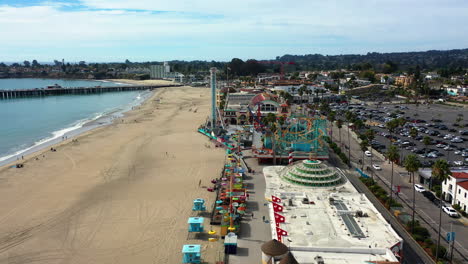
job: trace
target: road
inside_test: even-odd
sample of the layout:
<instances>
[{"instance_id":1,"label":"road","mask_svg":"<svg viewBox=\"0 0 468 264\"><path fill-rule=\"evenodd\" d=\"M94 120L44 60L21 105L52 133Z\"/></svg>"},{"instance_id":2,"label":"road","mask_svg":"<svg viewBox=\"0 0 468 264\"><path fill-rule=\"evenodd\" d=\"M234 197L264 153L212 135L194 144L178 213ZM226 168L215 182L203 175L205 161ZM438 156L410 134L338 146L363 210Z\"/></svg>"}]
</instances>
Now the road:
<instances>
[{"instance_id":1,"label":"road","mask_svg":"<svg viewBox=\"0 0 468 264\"><path fill-rule=\"evenodd\" d=\"M444 238L446 233L451 230L456 232L456 241L455 246L465 257L460 256L455 251L454 256L457 259L465 259L464 261L468 264L468 252L467 248L468 242L468 228L458 219L449 218L444 212L442 215L442 228L441 233ZM427 221L430 226L429 230L433 239L437 239L437 234L435 230L438 228L439 208L427 199L420 193L416 193L416 211L419 216ZM380 179L379 183L389 191L391 169L391 165L375 155L375 149L374 152L373 158L365 157L363 165L371 167L371 158L373 164L380 164L383 170L377 171L371 170L369 174L376 176ZM403 177L399 176L399 172L406 173L404 169L395 165L394 168L394 185L401 185L401 193L399 197L404 201L411 205L412 190L412 185L409 181L409 177ZM359 144L355 137L350 136L351 142L351 160L355 162L363 157ZM342 133L341 137L344 144L348 145L347 128L344 124L341 133ZM336 126L335 125L333 136L336 143L339 139ZM441 239L443 245L447 248L447 244ZM343 150L347 155L348 152L343 148Z\"/></svg>"}]
</instances>

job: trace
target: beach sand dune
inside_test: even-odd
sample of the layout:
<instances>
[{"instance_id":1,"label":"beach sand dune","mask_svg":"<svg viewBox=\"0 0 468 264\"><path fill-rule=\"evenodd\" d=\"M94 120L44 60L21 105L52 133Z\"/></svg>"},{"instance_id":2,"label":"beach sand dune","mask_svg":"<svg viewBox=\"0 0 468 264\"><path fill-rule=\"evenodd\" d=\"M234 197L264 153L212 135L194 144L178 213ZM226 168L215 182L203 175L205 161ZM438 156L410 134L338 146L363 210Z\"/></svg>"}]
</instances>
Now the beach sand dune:
<instances>
[{"instance_id":1,"label":"beach sand dune","mask_svg":"<svg viewBox=\"0 0 468 264\"><path fill-rule=\"evenodd\" d=\"M18 169L4 167L0 171L0 263L181 263L181 245L195 242L187 240L187 218L193 214L191 210L192 200L199 197L208 200L208 205L212 204L215 195L199 187L198 183L202 179L202 185L219 176L224 160L222 149L206 148L207 139L195 131L209 113L209 90L183 87L160 90L143 105L108 127L101 128L79 137L78 141L56 147L56 152L47 151L37 159L31 157L25 163L24 168ZM217 253L213 250L204 257L212 264ZM217 246L205 242L204 249ZM186 110L197 107L197 113ZM160 104L157 99L163 97Z\"/></svg>"}]
</instances>

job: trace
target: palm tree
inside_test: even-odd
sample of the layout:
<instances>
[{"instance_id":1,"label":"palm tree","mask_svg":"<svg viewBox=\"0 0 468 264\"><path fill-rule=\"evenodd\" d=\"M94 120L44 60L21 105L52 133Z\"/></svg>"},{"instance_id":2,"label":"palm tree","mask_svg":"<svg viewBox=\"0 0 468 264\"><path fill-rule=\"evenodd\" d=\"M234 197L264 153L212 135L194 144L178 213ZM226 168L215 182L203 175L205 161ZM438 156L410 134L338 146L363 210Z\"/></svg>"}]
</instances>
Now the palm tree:
<instances>
[{"instance_id":1,"label":"palm tree","mask_svg":"<svg viewBox=\"0 0 468 264\"><path fill-rule=\"evenodd\" d=\"M365 135L370 144L371 146L372 144L372 142L375 138L375 131L371 129L367 129L369 130L366 130ZM372 146L370 150L371 152L371 165L372 163Z\"/></svg>"},{"instance_id":2,"label":"palm tree","mask_svg":"<svg viewBox=\"0 0 468 264\"><path fill-rule=\"evenodd\" d=\"M432 177L433 177L438 180L441 184L448 178L451 173L448 163L444 160L437 160L432 167ZM443 195L441 190L440 194L439 199L439 218L438 237L437 241L436 258L436 262L438 261L439 255L438 257L440 242L440 238L442 211L442 197Z\"/></svg>"},{"instance_id":3,"label":"palm tree","mask_svg":"<svg viewBox=\"0 0 468 264\"><path fill-rule=\"evenodd\" d=\"M343 123L344 122L340 119L339 118L336 122L337 127L339 130L339 140L340 144L342 144L341 135L341 130Z\"/></svg>"},{"instance_id":4,"label":"palm tree","mask_svg":"<svg viewBox=\"0 0 468 264\"><path fill-rule=\"evenodd\" d=\"M276 165L276 145L274 133L278 130L277 129L276 123L271 123L269 127L269 128L271 135L272 144L273 158L273 165Z\"/></svg>"},{"instance_id":5,"label":"palm tree","mask_svg":"<svg viewBox=\"0 0 468 264\"><path fill-rule=\"evenodd\" d=\"M389 207L390 207L392 202L393 186L394 168L394 163L399 161L400 157L399 151L397 147L393 145L391 145L388 150L387 155L387 157L391 163L391 177L390 200Z\"/></svg>"},{"instance_id":6,"label":"palm tree","mask_svg":"<svg viewBox=\"0 0 468 264\"><path fill-rule=\"evenodd\" d=\"M393 138L393 134L398 126L398 121L397 123L396 119L394 119L386 123L386 126L390 133L391 138L390 141L390 145Z\"/></svg>"},{"instance_id":7,"label":"palm tree","mask_svg":"<svg viewBox=\"0 0 468 264\"><path fill-rule=\"evenodd\" d=\"M418 133L418 130L414 127L411 128L409 133L412 138L415 139L413 138L417 137Z\"/></svg>"},{"instance_id":8,"label":"palm tree","mask_svg":"<svg viewBox=\"0 0 468 264\"><path fill-rule=\"evenodd\" d=\"M421 165L420 162L414 154L410 154L405 158L404 165L407 172L411 174L410 180L410 184L412 181L414 185L414 173L417 172ZM412 226L411 231L413 232L414 231L414 227L415 205L415 190L413 185L413 189L412 218Z\"/></svg>"},{"instance_id":9,"label":"palm tree","mask_svg":"<svg viewBox=\"0 0 468 264\"><path fill-rule=\"evenodd\" d=\"M331 111L327 116L327 118L331 125L330 124L331 134L331 141L333 141L333 126L334 122L336 119L336 113L335 111Z\"/></svg>"},{"instance_id":10,"label":"palm tree","mask_svg":"<svg viewBox=\"0 0 468 264\"><path fill-rule=\"evenodd\" d=\"M425 146L425 157L427 154L427 146L431 144L432 140L429 136L425 136L423 139L423 143Z\"/></svg>"},{"instance_id":11,"label":"palm tree","mask_svg":"<svg viewBox=\"0 0 468 264\"><path fill-rule=\"evenodd\" d=\"M352 164L351 163L350 152L351 147L350 144L350 124L353 119L354 121L354 116L352 112L348 111L345 113L345 117L347 121L348 140L348 165Z\"/></svg>"},{"instance_id":12,"label":"palm tree","mask_svg":"<svg viewBox=\"0 0 468 264\"><path fill-rule=\"evenodd\" d=\"M360 147L363 154L362 154L363 156L362 161L362 165L361 169L363 170L364 168L365 152L366 151L368 150L369 144L367 140L368 139L365 139L360 142Z\"/></svg>"}]
</instances>

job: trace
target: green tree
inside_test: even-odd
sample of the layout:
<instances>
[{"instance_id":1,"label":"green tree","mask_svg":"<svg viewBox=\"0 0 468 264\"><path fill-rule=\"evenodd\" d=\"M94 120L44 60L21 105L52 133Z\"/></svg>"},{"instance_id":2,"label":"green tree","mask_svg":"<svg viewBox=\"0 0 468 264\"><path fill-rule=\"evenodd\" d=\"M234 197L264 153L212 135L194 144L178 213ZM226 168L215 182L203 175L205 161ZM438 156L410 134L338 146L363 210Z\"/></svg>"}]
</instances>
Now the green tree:
<instances>
[{"instance_id":1,"label":"green tree","mask_svg":"<svg viewBox=\"0 0 468 264\"><path fill-rule=\"evenodd\" d=\"M417 137L418 133L418 130L414 127L411 128L409 133L412 138L415 139L413 138Z\"/></svg>"},{"instance_id":2,"label":"green tree","mask_svg":"<svg viewBox=\"0 0 468 264\"><path fill-rule=\"evenodd\" d=\"M344 122L340 119L339 118L336 122L337 127L339 131L339 139L340 145L342 145L341 134L341 130L343 123Z\"/></svg>"},{"instance_id":3,"label":"green tree","mask_svg":"<svg viewBox=\"0 0 468 264\"><path fill-rule=\"evenodd\" d=\"M365 70L367 71L363 71L360 73L360 77L363 78L364 78L372 82L372 83L376 81L375 76L375 72L371 70Z\"/></svg>"},{"instance_id":4,"label":"green tree","mask_svg":"<svg viewBox=\"0 0 468 264\"><path fill-rule=\"evenodd\" d=\"M262 121L262 123L266 126L268 126L276 123L276 119L277 119L276 115L273 113L268 113Z\"/></svg>"},{"instance_id":5,"label":"green tree","mask_svg":"<svg viewBox=\"0 0 468 264\"><path fill-rule=\"evenodd\" d=\"M429 136L425 136L423 139L423 143L425 146L425 155L427 155L427 150L428 144L429 146L432 142L432 140Z\"/></svg>"},{"instance_id":6,"label":"green tree","mask_svg":"<svg viewBox=\"0 0 468 264\"><path fill-rule=\"evenodd\" d=\"M393 188L394 169L394 163L398 162L400 158L399 150L396 146L392 145L388 148L387 155L387 157L391 163L391 179L390 198L389 207L390 207L392 202Z\"/></svg>"},{"instance_id":7,"label":"green tree","mask_svg":"<svg viewBox=\"0 0 468 264\"><path fill-rule=\"evenodd\" d=\"M394 119L390 120L390 121L386 123L386 128L389 130L391 138L390 141L389 146L391 146L391 142L393 141L393 135L395 131L398 126L398 121L395 119Z\"/></svg>"},{"instance_id":8,"label":"green tree","mask_svg":"<svg viewBox=\"0 0 468 264\"><path fill-rule=\"evenodd\" d=\"M362 152L362 164L361 168L362 170L364 169L365 157L365 151L367 151L369 146L369 141L368 143L367 139L365 139L360 142L360 148Z\"/></svg>"},{"instance_id":9,"label":"green tree","mask_svg":"<svg viewBox=\"0 0 468 264\"><path fill-rule=\"evenodd\" d=\"M336 119L336 112L334 111L330 111L328 115L327 114L327 119L329 122L330 123L331 141L333 141L333 126Z\"/></svg>"},{"instance_id":10,"label":"green tree","mask_svg":"<svg viewBox=\"0 0 468 264\"><path fill-rule=\"evenodd\" d=\"M273 154L273 165L276 165L277 160L276 157L276 142L274 134L277 130L277 128L276 123L272 123L269 127L269 133L271 133L272 146Z\"/></svg>"},{"instance_id":11,"label":"green tree","mask_svg":"<svg viewBox=\"0 0 468 264\"><path fill-rule=\"evenodd\" d=\"M432 167L432 173L431 177L433 177L443 184L444 181L448 178L451 173L448 163L444 160L437 160ZM442 192L440 192L439 203L439 218L438 235L437 244L436 257L436 261L437 263L439 257L438 253L439 253L440 240L440 236L442 220L442 200L443 196ZM455 192L456 194L456 189Z\"/></svg>"},{"instance_id":12,"label":"green tree","mask_svg":"<svg viewBox=\"0 0 468 264\"><path fill-rule=\"evenodd\" d=\"M31 64L30 63L28 60L25 60L23 63L25 67L30 67Z\"/></svg>"},{"instance_id":13,"label":"green tree","mask_svg":"<svg viewBox=\"0 0 468 264\"><path fill-rule=\"evenodd\" d=\"M365 137L367 138L368 142L368 144L372 145L372 142L375 138L375 131L371 129L367 129L365 133ZM373 163L373 159L372 146L370 149L371 153L370 160L371 166ZM373 173L372 174L373 176Z\"/></svg>"},{"instance_id":14,"label":"green tree","mask_svg":"<svg viewBox=\"0 0 468 264\"><path fill-rule=\"evenodd\" d=\"M350 144L350 124L353 120L354 122L355 117L353 113L349 111L346 111L345 113L345 117L347 121L348 140L348 164L349 166L351 161L350 154L351 147Z\"/></svg>"},{"instance_id":15,"label":"green tree","mask_svg":"<svg viewBox=\"0 0 468 264\"><path fill-rule=\"evenodd\" d=\"M410 133L409 133L412 139L415 140L414 138L418 136L418 130L414 127L413 126L410 130Z\"/></svg>"},{"instance_id":16,"label":"green tree","mask_svg":"<svg viewBox=\"0 0 468 264\"><path fill-rule=\"evenodd\" d=\"M40 67L41 65L37 62L38 61L34 59L32 62L32 67Z\"/></svg>"},{"instance_id":17,"label":"green tree","mask_svg":"<svg viewBox=\"0 0 468 264\"><path fill-rule=\"evenodd\" d=\"M421 166L420 162L416 156L417 155L411 154L405 158L404 162L404 166L408 173L410 173L410 183L414 183L414 175L418 170ZM415 219L414 221L415 214L415 190L413 185L413 189L412 210L412 227L411 231L413 232L414 230Z\"/></svg>"}]
</instances>

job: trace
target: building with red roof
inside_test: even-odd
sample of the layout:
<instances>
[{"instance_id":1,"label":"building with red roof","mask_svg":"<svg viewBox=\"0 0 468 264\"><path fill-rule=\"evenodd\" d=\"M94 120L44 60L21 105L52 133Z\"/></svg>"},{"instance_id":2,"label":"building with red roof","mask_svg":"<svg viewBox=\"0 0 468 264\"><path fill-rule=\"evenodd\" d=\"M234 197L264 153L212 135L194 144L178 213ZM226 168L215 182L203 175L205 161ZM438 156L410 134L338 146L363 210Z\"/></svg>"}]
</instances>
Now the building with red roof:
<instances>
[{"instance_id":1,"label":"building with red roof","mask_svg":"<svg viewBox=\"0 0 468 264\"><path fill-rule=\"evenodd\" d=\"M443 195L442 193L444 199L449 202L453 205L459 205L463 211L467 212L468 200L468 170L462 170L458 171L453 171L451 176L447 180L442 183L442 189Z\"/></svg>"}]
</instances>

